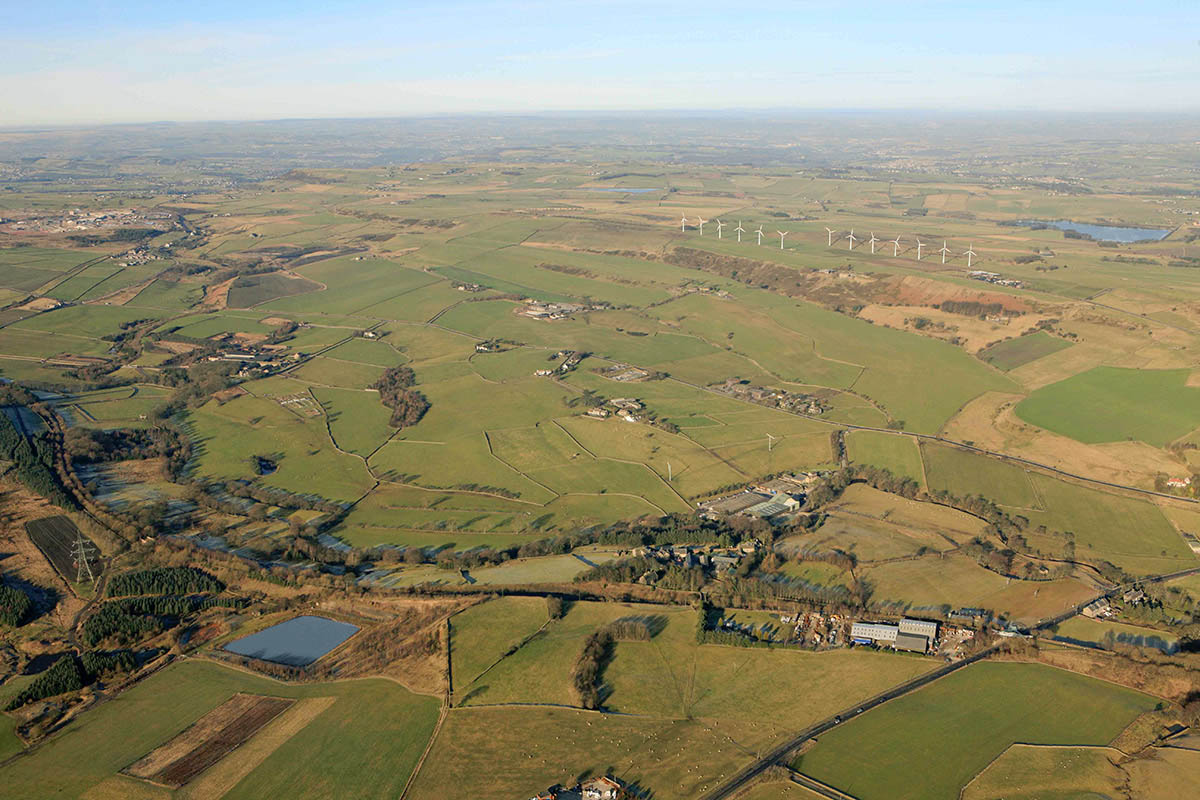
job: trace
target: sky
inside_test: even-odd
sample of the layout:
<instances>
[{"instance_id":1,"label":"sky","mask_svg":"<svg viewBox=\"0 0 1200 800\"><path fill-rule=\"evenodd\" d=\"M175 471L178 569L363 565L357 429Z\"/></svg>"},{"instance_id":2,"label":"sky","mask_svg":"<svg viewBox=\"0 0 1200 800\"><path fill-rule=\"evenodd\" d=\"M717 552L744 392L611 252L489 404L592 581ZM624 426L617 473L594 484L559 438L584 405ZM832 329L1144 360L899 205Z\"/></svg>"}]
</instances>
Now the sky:
<instances>
[{"instance_id":1,"label":"sky","mask_svg":"<svg viewBox=\"0 0 1200 800\"><path fill-rule=\"evenodd\" d=\"M732 2L637 0L548 0L340 2L204 0L198 3L89 0L0 0L0 127L123 122L403 116L449 113L598 110L865 109L1120 111L1200 111L1200 0L1173 2L994 1Z\"/></svg>"}]
</instances>

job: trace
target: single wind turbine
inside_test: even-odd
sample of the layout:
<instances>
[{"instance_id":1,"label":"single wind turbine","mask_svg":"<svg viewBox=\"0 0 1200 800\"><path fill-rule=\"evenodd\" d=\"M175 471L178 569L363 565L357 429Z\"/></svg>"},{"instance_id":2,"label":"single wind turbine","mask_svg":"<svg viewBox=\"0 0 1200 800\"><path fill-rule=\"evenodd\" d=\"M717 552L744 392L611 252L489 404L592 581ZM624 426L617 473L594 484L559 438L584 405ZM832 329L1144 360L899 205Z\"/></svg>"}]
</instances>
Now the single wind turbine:
<instances>
[{"instance_id":1,"label":"single wind turbine","mask_svg":"<svg viewBox=\"0 0 1200 800\"><path fill-rule=\"evenodd\" d=\"M893 255L895 258L898 254L898 251L900 244L900 236L890 242L894 244L894 251Z\"/></svg>"},{"instance_id":2,"label":"single wind turbine","mask_svg":"<svg viewBox=\"0 0 1200 800\"><path fill-rule=\"evenodd\" d=\"M708 221L698 216L698 224L699 232L700 236L703 236L703 226Z\"/></svg>"},{"instance_id":3,"label":"single wind turbine","mask_svg":"<svg viewBox=\"0 0 1200 800\"><path fill-rule=\"evenodd\" d=\"M946 258L950 251L946 245L946 241L944 241L943 246L939 251L941 253L942 259L941 263L944 265L946 262Z\"/></svg>"},{"instance_id":4,"label":"single wind turbine","mask_svg":"<svg viewBox=\"0 0 1200 800\"><path fill-rule=\"evenodd\" d=\"M738 243L741 243L741 236L746 231L742 228L741 221L739 220L737 228L734 229L738 235L737 239Z\"/></svg>"},{"instance_id":5,"label":"single wind turbine","mask_svg":"<svg viewBox=\"0 0 1200 800\"><path fill-rule=\"evenodd\" d=\"M916 239L917 253L917 260L921 261L922 256L921 255L923 244L919 239Z\"/></svg>"},{"instance_id":6,"label":"single wind turbine","mask_svg":"<svg viewBox=\"0 0 1200 800\"><path fill-rule=\"evenodd\" d=\"M853 229L851 229L850 232L846 238L849 240L849 249L853 249L855 241L859 241L858 237L854 237Z\"/></svg>"},{"instance_id":7,"label":"single wind turbine","mask_svg":"<svg viewBox=\"0 0 1200 800\"><path fill-rule=\"evenodd\" d=\"M719 218L716 222L718 237L720 240L722 237L722 231L724 224Z\"/></svg>"},{"instance_id":8,"label":"single wind turbine","mask_svg":"<svg viewBox=\"0 0 1200 800\"><path fill-rule=\"evenodd\" d=\"M875 253L875 246L877 241L880 241L875 236L872 231L869 241L871 248L871 254L874 255Z\"/></svg>"},{"instance_id":9,"label":"single wind turbine","mask_svg":"<svg viewBox=\"0 0 1200 800\"><path fill-rule=\"evenodd\" d=\"M827 235L828 239L827 246L832 247L832 237L834 230L830 228L826 227Z\"/></svg>"},{"instance_id":10,"label":"single wind turbine","mask_svg":"<svg viewBox=\"0 0 1200 800\"><path fill-rule=\"evenodd\" d=\"M976 255L973 251L973 245L969 245L968 250L964 252L968 259L968 269L970 269L972 265L972 258Z\"/></svg>"},{"instance_id":11,"label":"single wind turbine","mask_svg":"<svg viewBox=\"0 0 1200 800\"><path fill-rule=\"evenodd\" d=\"M757 244L761 247L762 236L763 238L764 233L761 225L755 232L758 238Z\"/></svg>"},{"instance_id":12,"label":"single wind turbine","mask_svg":"<svg viewBox=\"0 0 1200 800\"><path fill-rule=\"evenodd\" d=\"M681 232L686 232L686 228L687 222L686 216L681 217Z\"/></svg>"},{"instance_id":13,"label":"single wind turbine","mask_svg":"<svg viewBox=\"0 0 1200 800\"><path fill-rule=\"evenodd\" d=\"M782 251L784 248L784 238L788 232L780 231L776 231L780 237L780 247Z\"/></svg>"}]
</instances>

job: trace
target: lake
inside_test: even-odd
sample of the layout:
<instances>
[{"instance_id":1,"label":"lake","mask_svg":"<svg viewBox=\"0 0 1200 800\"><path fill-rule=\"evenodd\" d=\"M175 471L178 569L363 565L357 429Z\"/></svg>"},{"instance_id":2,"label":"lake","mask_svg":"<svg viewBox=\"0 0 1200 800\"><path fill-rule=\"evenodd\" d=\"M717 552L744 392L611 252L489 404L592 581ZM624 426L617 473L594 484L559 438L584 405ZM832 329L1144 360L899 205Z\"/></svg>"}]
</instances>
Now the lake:
<instances>
[{"instance_id":1,"label":"lake","mask_svg":"<svg viewBox=\"0 0 1200 800\"><path fill-rule=\"evenodd\" d=\"M1069 230L1090 236L1095 240L1128 243L1143 241L1158 241L1164 239L1172 229L1164 229L1129 227L1083 223L1066 220L1018 220L1017 224L1024 226L1044 225L1056 229L1065 231Z\"/></svg>"},{"instance_id":2,"label":"lake","mask_svg":"<svg viewBox=\"0 0 1200 800\"><path fill-rule=\"evenodd\" d=\"M307 666L343 643L359 630L358 626L318 616L306 615L293 618L227 644L223 649L240 655L292 666Z\"/></svg>"}]
</instances>

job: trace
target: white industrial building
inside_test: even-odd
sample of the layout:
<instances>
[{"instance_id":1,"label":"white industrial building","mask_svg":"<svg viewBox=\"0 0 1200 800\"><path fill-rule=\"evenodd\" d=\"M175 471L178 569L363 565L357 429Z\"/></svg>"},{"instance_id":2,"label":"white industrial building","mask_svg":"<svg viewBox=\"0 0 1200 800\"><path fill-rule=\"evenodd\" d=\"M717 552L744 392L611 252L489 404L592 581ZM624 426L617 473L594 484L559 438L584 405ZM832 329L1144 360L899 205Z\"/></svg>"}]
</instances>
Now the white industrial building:
<instances>
[{"instance_id":1,"label":"white industrial building","mask_svg":"<svg viewBox=\"0 0 1200 800\"><path fill-rule=\"evenodd\" d=\"M850 636L852 641L861 644L889 645L893 648L919 652L928 652L937 636L938 624L934 622L904 618L898 624L858 622L852 623Z\"/></svg>"}]
</instances>

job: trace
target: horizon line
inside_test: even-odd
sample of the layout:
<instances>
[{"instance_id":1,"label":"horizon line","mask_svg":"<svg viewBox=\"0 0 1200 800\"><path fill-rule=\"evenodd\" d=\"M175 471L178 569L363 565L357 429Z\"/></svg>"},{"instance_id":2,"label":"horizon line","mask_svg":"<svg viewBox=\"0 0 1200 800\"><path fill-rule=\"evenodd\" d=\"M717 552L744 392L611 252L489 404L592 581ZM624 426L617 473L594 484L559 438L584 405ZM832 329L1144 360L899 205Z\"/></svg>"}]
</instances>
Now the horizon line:
<instances>
[{"instance_id":1,"label":"horizon line","mask_svg":"<svg viewBox=\"0 0 1200 800\"><path fill-rule=\"evenodd\" d=\"M861 114L894 115L927 114L944 117L999 116L1088 117L1200 117L1200 107L1193 109L1145 109L1131 110L1097 109L1054 110L1041 108L967 109L948 109L932 107L841 107L813 108L780 106L773 107L688 108L642 109L572 109L449 111L323 116L235 117L217 117L201 119L135 119L115 121L33 122L0 125L0 132L31 132L88 128L110 128L126 126L153 126L220 124L225 125L298 122L345 122L471 118L489 117L506 118L635 116L772 115L842 115Z\"/></svg>"}]
</instances>

